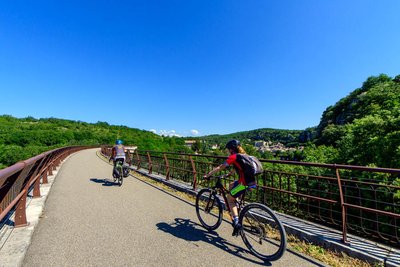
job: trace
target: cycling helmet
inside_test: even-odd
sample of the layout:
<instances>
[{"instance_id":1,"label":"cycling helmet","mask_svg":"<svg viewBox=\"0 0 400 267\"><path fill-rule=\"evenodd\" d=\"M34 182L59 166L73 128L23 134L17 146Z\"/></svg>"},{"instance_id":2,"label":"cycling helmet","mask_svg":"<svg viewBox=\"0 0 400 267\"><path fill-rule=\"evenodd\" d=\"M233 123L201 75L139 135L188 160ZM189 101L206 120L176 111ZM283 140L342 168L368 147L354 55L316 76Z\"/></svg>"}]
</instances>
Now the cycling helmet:
<instances>
[{"instance_id":1,"label":"cycling helmet","mask_svg":"<svg viewBox=\"0 0 400 267\"><path fill-rule=\"evenodd\" d=\"M240 141L233 139L234 140L230 140L226 145L225 148L230 149L236 150L239 145L240 147Z\"/></svg>"},{"instance_id":2,"label":"cycling helmet","mask_svg":"<svg viewBox=\"0 0 400 267\"><path fill-rule=\"evenodd\" d=\"M116 144L119 145L123 144L122 143L122 140L118 139L117 141L116 139Z\"/></svg>"}]
</instances>

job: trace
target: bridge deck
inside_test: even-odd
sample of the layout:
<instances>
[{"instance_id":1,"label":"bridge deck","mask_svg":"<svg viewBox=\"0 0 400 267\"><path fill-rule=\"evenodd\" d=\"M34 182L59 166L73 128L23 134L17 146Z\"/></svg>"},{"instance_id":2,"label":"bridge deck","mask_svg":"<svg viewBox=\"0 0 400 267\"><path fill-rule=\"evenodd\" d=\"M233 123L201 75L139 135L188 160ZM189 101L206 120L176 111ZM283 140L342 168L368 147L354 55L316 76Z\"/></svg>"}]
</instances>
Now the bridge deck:
<instances>
[{"instance_id":1,"label":"bridge deck","mask_svg":"<svg viewBox=\"0 0 400 267\"><path fill-rule=\"evenodd\" d=\"M64 162L57 175L47 199L44 211L34 232L31 243L26 253L22 266L195 266L255 266L265 264L248 252L240 238L231 237L231 226L224 222L215 234L211 234L199 225L193 204L186 202L131 176L125 179L121 188L111 182L111 166L96 155L96 149L77 152ZM288 250L283 258L272 264L276 266L324 266L319 262Z\"/></svg>"}]
</instances>

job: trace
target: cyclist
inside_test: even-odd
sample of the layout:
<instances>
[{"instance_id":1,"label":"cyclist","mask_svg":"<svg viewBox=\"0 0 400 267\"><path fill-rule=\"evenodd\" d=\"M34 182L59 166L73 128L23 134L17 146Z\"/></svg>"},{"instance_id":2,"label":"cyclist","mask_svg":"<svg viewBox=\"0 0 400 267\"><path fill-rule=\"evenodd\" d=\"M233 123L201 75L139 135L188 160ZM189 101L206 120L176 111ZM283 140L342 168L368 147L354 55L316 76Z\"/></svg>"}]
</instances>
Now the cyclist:
<instances>
[{"instance_id":1,"label":"cyclist","mask_svg":"<svg viewBox=\"0 0 400 267\"><path fill-rule=\"evenodd\" d=\"M229 187L230 193L227 198L228 198L229 205L231 208L231 212L233 231L232 235L237 236L241 227L240 223L239 225L238 209L235 203L235 199L241 196L248 188L252 189L256 188L256 181L254 175L245 177L244 167L241 155L246 153L240 144L240 141L236 140L230 140L225 147L229 151L229 155L226 161L212 170L202 178L207 179L213 174L223 170L232 164L235 169L226 176L231 176L235 170L240 178L232 183L230 183Z\"/></svg>"},{"instance_id":2,"label":"cyclist","mask_svg":"<svg viewBox=\"0 0 400 267\"><path fill-rule=\"evenodd\" d=\"M114 164L113 173L114 178L116 173L116 171L115 169L117 161L121 161L121 163L122 165L125 161L125 149L123 145L122 144L122 140L118 139L117 141L116 139L115 145L112 149L111 153L110 162L112 159Z\"/></svg>"}]
</instances>

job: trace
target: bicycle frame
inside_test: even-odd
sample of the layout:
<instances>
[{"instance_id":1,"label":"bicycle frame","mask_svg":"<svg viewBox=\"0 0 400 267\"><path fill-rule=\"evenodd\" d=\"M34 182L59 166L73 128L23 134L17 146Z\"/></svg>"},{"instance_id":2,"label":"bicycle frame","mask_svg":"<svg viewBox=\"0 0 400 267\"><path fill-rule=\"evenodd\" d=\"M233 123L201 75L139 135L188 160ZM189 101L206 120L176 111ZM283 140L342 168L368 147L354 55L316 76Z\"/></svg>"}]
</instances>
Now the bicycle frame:
<instances>
[{"instance_id":1,"label":"bicycle frame","mask_svg":"<svg viewBox=\"0 0 400 267\"><path fill-rule=\"evenodd\" d=\"M240 235L243 241L252 254L265 261L272 261L281 258L286 248L287 240L284 227L272 210L265 205L258 203L245 203L244 198L247 191L252 189L247 188L242 195L235 199L235 204L238 208L238 219L237 224L231 224L234 228L233 235ZM217 179L215 185L210 187L201 189L198 193L196 199L196 213L202 225L209 231L214 231L220 226L223 219L223 206L221 201L225 201L225 209L231 212L232 217L232 208L228 200L230 192L221 181L225 176L215 176L211 178ZM266 235L270 230L275 236ZM262 246L265 241L266 245Z\"/></svg>"},{"instance_id":2,"label":"bicycle frame","mask_svg":"<svg viewBox=\"0 0 400 267\"><path fill-rule=\"evenodd\" d=\"M231 208L229 202L227 198L227 194L230 194L230 191L227 189L225 187L222 183L221 181L223 177L224 176L215 176L209 178L216 178L217 180L215 185L210 188L214 191L213 194L218 194L222 196L224 200L227 210L227 211L231 212ZM244 199L246 192L246 190L239 198L235 198L235 202L238 208L238 212L239 214L241 210L244 205ZM206 210L210 209L209 208L209 205L210 203L207 203ZM210 204L212 204L211 207L215 204L213 203Z\"/></svg>"}]
</instances>

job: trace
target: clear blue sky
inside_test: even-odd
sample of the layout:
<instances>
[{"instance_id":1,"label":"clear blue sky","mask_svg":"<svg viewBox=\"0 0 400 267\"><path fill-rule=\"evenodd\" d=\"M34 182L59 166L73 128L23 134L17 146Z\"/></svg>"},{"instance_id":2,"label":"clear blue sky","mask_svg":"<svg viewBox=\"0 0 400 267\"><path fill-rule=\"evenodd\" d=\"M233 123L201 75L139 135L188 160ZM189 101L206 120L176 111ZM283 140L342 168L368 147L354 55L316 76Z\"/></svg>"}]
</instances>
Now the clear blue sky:
<instances>
[{"instance_id":1,"label":"clear blue sky","mask_svg":"<svg viewBox=\"0 0 400 267\"><path fill-rule=\"evenodd\" d=\"M400 74L400 0L337 0L333 1L315 0L294 1L266 0L242 1L229 0L207 1L194 0L92 1L0 1L0 114L8 114L19 118L30 116L37 118L53 117L94 123L100 121L142 129L169 132L187 136L195 129L199 135L223 134L260 128L301 129L317 125L324 110L362 85L366 78L384 73L392 77Z\"/></svg>"}]
</instances>

